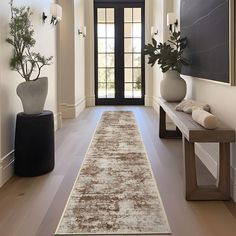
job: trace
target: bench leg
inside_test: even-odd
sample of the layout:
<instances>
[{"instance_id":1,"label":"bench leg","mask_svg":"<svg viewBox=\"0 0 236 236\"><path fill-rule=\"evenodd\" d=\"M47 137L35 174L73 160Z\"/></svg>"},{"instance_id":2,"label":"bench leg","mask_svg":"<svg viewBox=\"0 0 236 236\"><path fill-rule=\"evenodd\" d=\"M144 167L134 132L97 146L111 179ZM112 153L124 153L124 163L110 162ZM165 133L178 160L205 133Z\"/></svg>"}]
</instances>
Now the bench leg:
<instances>
[{"instance_id":1,"label":"bench leg","mask_svg":"<svg viewBox=\"0 0 236 236\"><path fill-rule=\"evenodd\" d=\"M220 149L219 162L218 176L217 181L217 186L199 186L197 183L197 176L196 171L195 156L194 143L190 142L184 137L183 138L184 159L185 167L185 188L186 200L229 200L230 196L230 143L220 143L219 145Z\"/></svg>"},{"instance_id":2,"label":"bench leg","mask_svg":"<svg viewBox=\"0 0 236 236\"><path fill-rule=\"evenodd\" d=\"M160 138L173 139L178 139L182 137L182 133L181 132L176 126L176 130L167 130L166 127L166 113L160 105L159 115L160 113L159 128L159 136Z\"/></svg>"},{"instance_id":3,"label":"bench leg","mask_svg":"<svg viewBox=\"0 0 236 236\"><path fill-rule=\"evenodd\" d=\"M197 189L197 178L196 171L195 156L195 152L194 143L190 143L183 135L183 145L184 161L185 179L185 189L186 199L188 200L191 196Z\"/></svg>"},{"instance_id":4,"label":"bench leg","mask_svg":"<svg viewBox=\"0 0 236 236\"><path fill-rule=\"evenodd\" d=\"M219 158L218 173L218 177L217 184L219 191L226 197L224 198L229 198L230 196L230 143L220 143L219 146Z\"/></svg>"}]
</instances>

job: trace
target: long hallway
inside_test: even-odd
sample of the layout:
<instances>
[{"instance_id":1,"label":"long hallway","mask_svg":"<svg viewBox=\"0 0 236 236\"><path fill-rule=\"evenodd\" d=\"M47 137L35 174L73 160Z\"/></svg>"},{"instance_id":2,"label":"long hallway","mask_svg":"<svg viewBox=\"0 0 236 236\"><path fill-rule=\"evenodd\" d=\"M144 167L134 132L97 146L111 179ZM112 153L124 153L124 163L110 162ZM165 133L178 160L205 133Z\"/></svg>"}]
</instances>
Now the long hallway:
<instances>
[{"instance_id":1,"label":"long hallway","mask_svg":"<svg viewBox=\"0 0 236 236\"><path fill-rule=\"evenodd\" d=\"M228 202L187 202L184 197L184 189L182 157L182 144L180 140L160 140L158 136L158 115L155 110L151 108L130 106L124 107L100 106L102 107L89 108L85 109L76 120L66 120L63 125L63 128L56 132L56 165L54 171L44 176L32 178L25 178L13 177L0 191L0 235L9 236L53 236L73 184L75 180L98 121L103 111L112 110L130 110L134 112L152 167L163 203L168 217L173 236L234 236L236 231L236 204ZM199 181L212 181L212 178L202 164L198 162L198 170L201 174Z\"/></svg>"}]
</instances>

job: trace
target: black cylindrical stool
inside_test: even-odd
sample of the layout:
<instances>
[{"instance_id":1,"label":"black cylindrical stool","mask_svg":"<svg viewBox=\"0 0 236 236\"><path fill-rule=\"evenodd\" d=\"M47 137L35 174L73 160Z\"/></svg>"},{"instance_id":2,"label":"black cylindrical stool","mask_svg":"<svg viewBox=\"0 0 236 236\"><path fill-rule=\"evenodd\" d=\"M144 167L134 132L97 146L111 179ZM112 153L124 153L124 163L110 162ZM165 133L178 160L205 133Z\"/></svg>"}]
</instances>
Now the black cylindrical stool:
<instances>
[{"instance_id":1,"label":"black cylindrical stool","mask_svg":"<svg viewBox=\"0 0 236 236\"><path fill-rule=\"evenodd\" d=\"M50 111L44 111L43 113L36 115L27 115L23 113L18 113L16 122L15 143L15 174L21 176L29 177L41 175L53 170L54 166L54 122L53 113Z\"/></svg>"}]
</instances>

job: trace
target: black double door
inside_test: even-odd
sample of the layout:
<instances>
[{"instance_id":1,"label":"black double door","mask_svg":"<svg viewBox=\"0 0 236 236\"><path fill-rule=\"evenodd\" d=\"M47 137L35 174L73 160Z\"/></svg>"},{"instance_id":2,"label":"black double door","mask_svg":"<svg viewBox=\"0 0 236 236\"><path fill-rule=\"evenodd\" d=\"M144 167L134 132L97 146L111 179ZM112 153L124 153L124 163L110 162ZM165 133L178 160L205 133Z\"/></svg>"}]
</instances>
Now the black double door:
<instances>
[{"instance_id":1,"label":"black double door","mask_svg":"<svg viewBox=\"0 0 236 236\"><path fill-rule=\"evenodd\" d=\"M131 0L127 1L117 0L109 1L99 0L95 0L94 4L95 32L95 85L96 105L144 105L145 83L145 74L143 48L144 46L144 36L145 32L144 27L144 11L144 0Z\"/></svg>"}]
</instances>

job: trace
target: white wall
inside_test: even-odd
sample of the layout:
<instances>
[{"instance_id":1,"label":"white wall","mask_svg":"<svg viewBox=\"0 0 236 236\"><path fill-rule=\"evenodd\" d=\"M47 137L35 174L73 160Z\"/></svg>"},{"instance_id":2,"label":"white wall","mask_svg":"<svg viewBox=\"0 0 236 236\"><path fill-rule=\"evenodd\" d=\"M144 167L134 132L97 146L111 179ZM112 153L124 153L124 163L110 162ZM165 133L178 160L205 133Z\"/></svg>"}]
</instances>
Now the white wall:
<instances>
[{"instance_id":1,"label":"white wall","mask_svg":"<svg viewBox=\"0 0 236 236\"><path fill-rule=\"evenodd\" d=\"M157 42L162 42L164 41L165 33L164 26L163 28L164 22L164 14L163 10L165 5L165 1L159 0L153 0L153 9L152 7L153 15L153 26L158 30L158 34L155 38ZM163 73L162 73L160 68L156 65L155 65L152 70L153 70L153 105L158 111L158 97L160 96L159 85L162 78L163 80Z\"/></svg>"},{"instance_id":2,"label":"white wall","mask_svg":"<svg viewBox=\"0 0 236 236\"><path fill-rule=\"evenodd\" d=\"M63 19L60 23L59 30L59 41L60 47L59 51L60 79L60 95L60 109L63 118L74 118L78 116L80 112L84 109L85 105L85 39L81 36L78 35L78 30L80 27L85 25L84 17L84 0L58 0L59 4L63 7Z\"/></svg>"},{"instance_id":3,"label":"white wall","mask_svg":"<svg viewBox=\"0 0 236 236\"><path fill-rule=\"evenodd\" d=\"M0 57L0 113L1 121L0 130L1 132L0 137L1 141L0 152L0 186L10 177L12 172L14 141L15 121L17 113L22 111L22 107L19 99L16 94L16 88L18 84L24 81L17 73L10 70L9 67L9 60L12 53L12 49L10 45L5 42L5 40L8 36L8 31L9 29L8 24L10 20L10 12L9 1L5 0L0 2L0 46L1 50ZM43 55L54 56L53 65L43 68L41 75L49 77L49 90L46 102L45 109L52 110L57 118L57 77L56 54L56 44L55 27L50 26L49 23L43 24L41 18L44 10L48 15L51 1L49 0L36 0L32 1L28 0L15 0L14 3L17 7L23 5L30 6L33 12L32 21L35 31L35 36L36 42L35 51L40 51Z\"/></svg>"},{"instance_id":4,"label":"white wall","mask_svg":"<svg viewBox=\"0 0 236 236\"><path fill-rule=\"evenodd\" d=\"M153 71L147 63L149 58L145 57L145 106L152 106L153 104ZM150 0L145 2L145 44L149 43L151 41L152 37L151 32L151 28L153 25L153 4L154 0Z\"/></svg>"},{"instance_id":5,"label":"white wall","mask_svg":"<svg viewBox=\"0 0 236 236\"><path fill-rule=\"evenodd\" d=\"M164 0L166 1L160 0L152 0L153 2L152 10L153 12L153 24L158 30L158 35L154 37L157 41L158 42L164 42L168 37L169 33L167 25L166 18L167 13L172 11L173 9L172 0ZM156 110L158 110L158 99L160 96L160 82L164 77L164 76L161 70L157 64L153 67L153 105Z\"/></svg>"},{"instance_id":6,"label":"white wall","mask_svg":"<svg viewBox=\"0 0 236 236\"><path fill-rule=\"evenodd\" d=\"M82 31L85 25L84 0L75 0L74 5L74 15L75 23L74 27L75 43L75 91L75 97L76 103L85 103L85 42L86 38L80 35L78 35L78 29L82 29Z\"/></svg>"},{"instance_id":7,"label":"white wall","mask_svg":"<svg viewBox=\"0 0 236 236\"><path fill-rule=\"evenodd\" d=\"M60 103L71 104L75 104L75 93L74 89L75 85L75 64L74 57L75 59L74 50L74 13L73 15L74 7L74 1L70 0L69 1L63 0L61 1L59 0L59 4L63 7L63 19L60 23L59 28L59 44L60 42L59 55L58 53L60 64L60 75L61 93L61 98Z\"/></svg>"},{"instance_id":8,"label":"white wall","mask_svg":"<svg viewBox=\"0 0 236 236\"><path fill-rule=\"evenodd\" d=\"M211 112L215 115L226 124L230 127L236 130L236 93L236 87L228 86L230 85L220 84L213 82L187 76L183 76L187 83L187 97L197 100L203 101L207 103L211 106ZM208 166L215 176L217 172L218 156L218 145L212 144L202 144L197 147L203 156L201 157L204 161L209 163ZM232 143L231 148L231 164L232 162L231 177L232 183L231 187L232 191L232 195L236 201L236 145ZM180 0L174 0L174 9L177 14L179 19L180 13Z\"/></svg>"},{"instance_id":9,"label":"white wall","mask_svg":"<svg viewBox=\"0 0 236 236\"><path fill-rule=\"evenodd\" d=\"M93 0L86 0L85 3L85 24L87 28L87 33L85 45L86 54L85 57L85 68L86 74L85 72L86 81L85 85L86 97L86 105L89 106L95 106L95 92L94 71L94 20L93 22L94 16L94 7Z\"/></svg>"}]
</instances>

